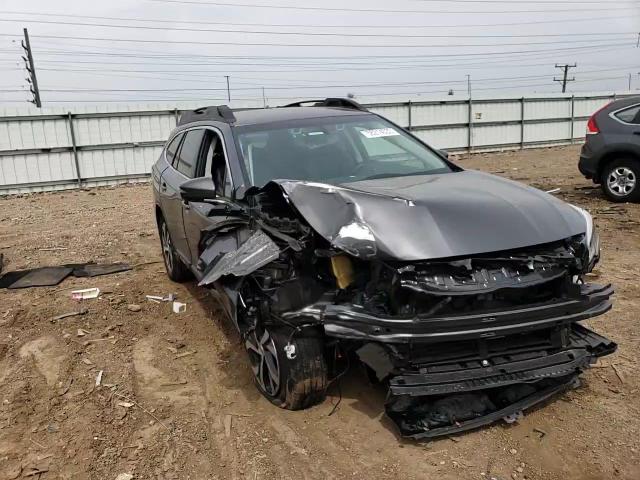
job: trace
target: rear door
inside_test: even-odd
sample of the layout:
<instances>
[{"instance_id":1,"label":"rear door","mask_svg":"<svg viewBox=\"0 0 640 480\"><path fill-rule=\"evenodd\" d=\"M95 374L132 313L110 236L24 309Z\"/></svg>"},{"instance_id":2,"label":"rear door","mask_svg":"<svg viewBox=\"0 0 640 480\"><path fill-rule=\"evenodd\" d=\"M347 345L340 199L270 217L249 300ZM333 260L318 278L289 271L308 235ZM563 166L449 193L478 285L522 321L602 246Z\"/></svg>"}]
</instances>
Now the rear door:
<instances>
[{"instance_id":1,"label":"rear door","mask_svg":"<svg viewBox=\"0 0 640 480\"><path fill-rule=\"evenodd\" d=\"M602 129L606 133L608 143L617 144L630 143L640 147L640 104L638 104L614 111L610 114L610 118L614 120L614 127L611 129Z\"/></svg>"},{"instance_id":2,"label":"rear door","mask_svg":"<svg viewBox=\"0 0 640 480\"><path fill-rule=\"evenodd\" d=\"M195 177L197 164L205 132L204 128L196 128L187 131L173 160L170 167L165 169L162 174L160 187L161 193L161 207L176 251L186 265L191 265L191 254L185 233L183 217L183 201L180 194L180 186L185 182Z\"/></svg>"}]
</instances>

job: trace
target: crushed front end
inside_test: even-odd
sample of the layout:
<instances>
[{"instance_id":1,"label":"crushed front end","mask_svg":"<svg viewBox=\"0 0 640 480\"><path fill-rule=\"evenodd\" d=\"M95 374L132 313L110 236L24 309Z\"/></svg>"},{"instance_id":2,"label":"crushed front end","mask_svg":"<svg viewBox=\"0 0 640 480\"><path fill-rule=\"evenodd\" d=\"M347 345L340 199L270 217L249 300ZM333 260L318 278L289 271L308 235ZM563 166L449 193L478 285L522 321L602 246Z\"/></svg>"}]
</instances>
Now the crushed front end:
<instances>
[{"instance_id":1,"label":"crushed front end","mask_svg":"<svg viewBox=\"0 0 640 480\"><path fill-rule=\"evenodd\" d=\"M600 255L598 241L591 224L585 233L574 234L561 240L495 252L424 260L399 260L376 250L376 238L361 219L343 215L331 234L324 231L300 213L300 205L271 187L252 195L251 212L246 228L250 248L233 253L233 258L250 258L253 267L227 283L227 289L238 291L239 330L254 328L257 323L291 328L290 348L298 334L306 329L322 330L329 359L359 358L373 378L389 387L385 411L405 437L429 438L465 431L499 420L514 421L528 408L578 384L578 376L601 356L615 352L616 344L582 326L579 322L605 313L611 309L612 286L591 284L584 281ZM211 269L210 282L224 275L215 269L223 265L229 273L224 254Z\"/></svg>"},{"instance_id":2,"label":"crushed front end","mask_svg":"<svg viewBox=\"0 0 640 480\"><path fill-rule=\"evenodd\" d=\"M322 301L282 314L286 320L303 319L322 323L327 335L350 342L360 360L367 365L379 380L390 385L386 411L405 436L420 438L450 434L474 428L500 419L513 420L529 407L578 384L578 375L599 357L615 352L616 344L582 326L577 322L606 313L611 307L612 287L584 283L582 273L588 260L579 237L553 244L490 255L403 264L374 261L362 262L349 259L349 273L339 272L335 279L349 278L349 284L330 301Z\"/></svg>"}]
</instances>

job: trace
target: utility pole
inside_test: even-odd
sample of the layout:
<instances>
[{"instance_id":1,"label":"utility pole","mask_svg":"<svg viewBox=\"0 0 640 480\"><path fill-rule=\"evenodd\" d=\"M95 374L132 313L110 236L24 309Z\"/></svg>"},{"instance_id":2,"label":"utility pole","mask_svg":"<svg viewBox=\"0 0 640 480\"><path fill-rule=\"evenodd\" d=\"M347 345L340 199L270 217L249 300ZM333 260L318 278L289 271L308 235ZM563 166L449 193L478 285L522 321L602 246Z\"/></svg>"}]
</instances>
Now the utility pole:
<instances>
[{"instance_id":1,"label":"utility pole","mask_svg":"<svg viewBox=\"0 0 640 480\"><path fill-rule=\"evenodd\" d=\"M265 87L262 87L262 93L263 103L263 107L266 108L266 100L265 91Z\"/></svg>"},{"instance_id":2,"label":"utility pole","mask_svg":"<svg viewBox=\"0 0 640 480\"><path fill-rule=\"evenodd\" d=\"M227 86L228 101L230 102L231 101L230 88L230 77L229 75L225 75Z\"/></svg>"},{"instance_id":3,"label":"utility pole","mask_svg":"<svg viewBox=\"0 0 640 480\"><path fill-rule=\"evenodd\" d=\"M558 68L563 69L564 73L563 74L563 78L561 79L556 79L554 76L554 81L561 82L562 82L562 93L566 93L566 88L567 82L574 81L575 81L575 77L569 78L567 77L569 68L573 68L578 67L576 63L572 64L566 64L562 65L558 64L555 65L555 68Z\"/></svg>"},{"instance_id":4,"label":"utility pole","mask_svg":"<svg viewBox=\"0 0 640 480\"><path fill-rule=\"evenodd\" d=\"M33 103L39 108L41 108L41 102L34 61L30 44L27 27L23 29L24 39L22 43L22 46L25 51L26 56L22 57L25 63L26 69L29 75L27 79L30 85L30 90L33 96L31 103Z\"/></svg>"},{"instance_id":5,"label":"utility pole","mask_svg":"<svg viewBox=\"0 0 640 480\"><path fill-rule=\"evenodd\" d=\"M632 75L633 74L629 73L628 78L628 90L631 91L632 77Z\"/></svg>"},{"instance_id":6,"label":"utility pole","mask_svg":"<svg viewBox=\"0 0 640 480\"><path fill-rule=\"evenodd\" d=\"M468 73L466 76L467 77L467 81L468 93L469 98L471 98L472 93L471 86L471 77Z\"/></svg>"}]
</instances>

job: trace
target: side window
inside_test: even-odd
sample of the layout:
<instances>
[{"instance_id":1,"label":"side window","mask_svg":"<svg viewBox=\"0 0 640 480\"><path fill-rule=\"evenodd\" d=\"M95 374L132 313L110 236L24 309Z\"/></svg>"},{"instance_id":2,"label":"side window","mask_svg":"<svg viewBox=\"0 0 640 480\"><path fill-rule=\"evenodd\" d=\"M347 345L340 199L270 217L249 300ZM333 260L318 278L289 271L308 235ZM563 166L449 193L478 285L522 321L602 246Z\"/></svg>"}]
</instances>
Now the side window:
<instances>
[{"instance_id":1,"label":"side window","mask_svg":"<svg viewBox=\"0 0 640 480\"><path fill-rule=\"evenodd\" d=\"M184 140L177 156L177 161L174 165L177 170L188 178L194 178L196 175L196 167L203 138L205 133L205 129L198 129L186 132Z\"/></svg>"},{"instance_id":2,"label":"side window","mask_svg":"<svg viewBox=\"0 0 640 480\"><path fill-rule=\"evenodd\" d=\"M638 105L633 107L623 110L614 114L618 119L626 123L640 124L640 105Z\"/></svg>"},{"instance_id":3,"label":"side window","mask_svg":"<svg viewBox=\"0 0 640 480\"><path fill-rule=\"evenodd\" d=\"M223 143L223 139L215 132L211 130L207 130L205 136L204 145L205 153L202 165L199 169L198 176L210 176L212 177L217 195L229 197L232 191L232 184L230 174L227 169L227 163Z\"/></svg>"},{"instance_id":4,"label":"side window","mask_svg":"<svg viewBox=\"0 0 640 480\"><path fill-rule=\"evenodd\" d=\"M166 148L166 159L169 164L173 164L174 159L179 146L184 134L179 134L172 140Z\"/></svg>"}]
</instances>

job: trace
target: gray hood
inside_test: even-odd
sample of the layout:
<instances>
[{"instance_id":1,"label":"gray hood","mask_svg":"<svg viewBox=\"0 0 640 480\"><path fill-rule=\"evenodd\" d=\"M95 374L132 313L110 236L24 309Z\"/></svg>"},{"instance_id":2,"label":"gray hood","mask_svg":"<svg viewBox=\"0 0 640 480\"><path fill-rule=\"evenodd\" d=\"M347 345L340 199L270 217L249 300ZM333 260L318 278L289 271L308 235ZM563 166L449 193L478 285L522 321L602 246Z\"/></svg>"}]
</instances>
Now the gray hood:
<instances>
[{"instance_id":1,"label":"gray hood","mask_svg":"<svg viewBox=\"0 0 640 480\"><path fill-rule=\"evenodd\" d=\"M315 231L336 246L360 257L378 256L391 259L411 261L471 255L531 246L561 240L585 232L586 226L583 216L568 204L546 193L519 183L476 171L462 171L445 174L398 177L355 182L338 186L299 181L279 180L275 181L285 192L289 200Z\"/></svg>"}]
</instances>

